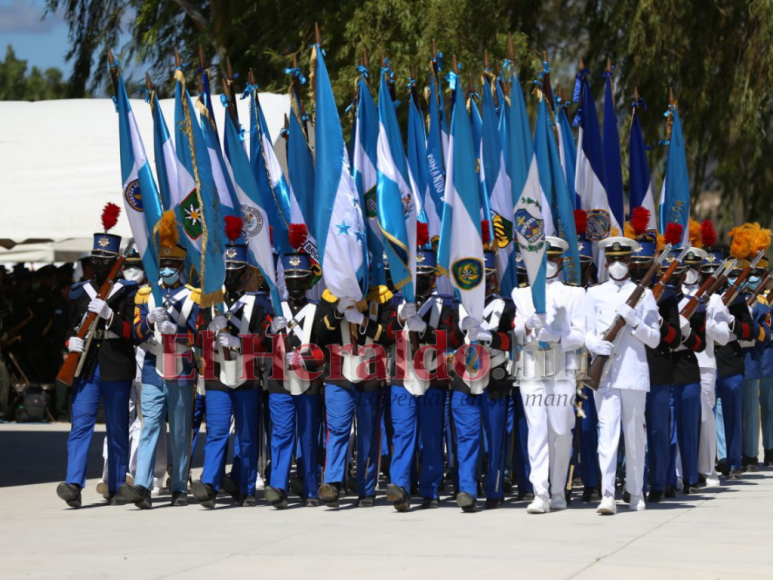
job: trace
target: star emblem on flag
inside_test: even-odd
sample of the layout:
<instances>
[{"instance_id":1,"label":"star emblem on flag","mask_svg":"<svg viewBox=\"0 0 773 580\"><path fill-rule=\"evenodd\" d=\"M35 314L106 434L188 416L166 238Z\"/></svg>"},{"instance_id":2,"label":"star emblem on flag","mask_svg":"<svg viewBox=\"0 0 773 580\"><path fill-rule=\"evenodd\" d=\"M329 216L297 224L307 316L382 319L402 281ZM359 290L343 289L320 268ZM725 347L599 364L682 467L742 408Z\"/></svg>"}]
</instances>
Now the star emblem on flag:
<instances>
[{"instance_id":1,"label":"star emblem on flag","mask_svg":"<svg viewBox=\"0 0 773 580\"><path fill-rule=\"evenodd\" d=\"M340 235L344 235L349 233L349 230L352 226L346 224L346 222L345 221L340 224L336 225L336 226L339 230L338 234Z\"/></svg>"}]
</instances>

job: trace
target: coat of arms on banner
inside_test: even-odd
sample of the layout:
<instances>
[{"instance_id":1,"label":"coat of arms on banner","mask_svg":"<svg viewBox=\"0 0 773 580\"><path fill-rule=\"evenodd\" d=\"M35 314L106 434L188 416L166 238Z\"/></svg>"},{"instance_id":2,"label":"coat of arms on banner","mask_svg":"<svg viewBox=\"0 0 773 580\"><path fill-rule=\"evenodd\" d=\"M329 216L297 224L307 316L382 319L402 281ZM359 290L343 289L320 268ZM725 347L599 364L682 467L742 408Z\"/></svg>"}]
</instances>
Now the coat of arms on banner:
<instances>
[{"instance_id":1,"label":"coat of arms on banner","mask_svg":"<svg viewBox=\"0 0 773 580\"><path fill-rule=\"evenodd\" d=\"M586 237L592 241L599 241L608 237L610 233L611 223L610 213L608 211L601 209L594 209L587 212L587 222Z\"/></svg>"},{"instance_id":2,"label":"coat of arms on banner","mask_svg":"<svg viewBox=\"0 0 773 580\"><path fill-rule=\"evenodd\" d=\"M142 196L138 180L132 180L125 189L125 197L126 201L135 211L144 212L142 200Z\"/></svg>"},{"instance_id":3,"label":"coat of arms on banner","mask_svg":"<svg viewBox=\"0 0 773 580\"><path fill-rule=\"evenodd\" d=\"M243 231L246 237L253 237L259 234L263 226L263 217L261 213L257 208L246 205L241 206L243 218Z\"/></svg>"},{"instance_id":4,"label":"coat of arms on banner","mask_svg":"<svg viewBox=\"0 0 773 580\"><path fill-rule=\"evenodd\" d=\"M534 244L542 240L544 233L544 221L529 213L524 207L516 211L515 216L515 230L530 244Z\"/></svg>"},{"instance_id":5,"label":"coat of arms on banner","mask_svg":"<svg viewBox=\"0 0 773 580\"><path fill-rule=\"evenodd\" d=\"M462 290L471 290L478 286L482 280L482 275L483 267L480 260L472 258L465 258L455 261L451 269L455 281L458 287Z\"/></svg>"},{"instance_id":6,"label":"coat of arms on banner","mask_svg":"<svg viewBox=\"0 0 773 580\"><path fill-rule=\"evenodd\" d=\"M182 222L183 228L190 239L194 240L200 237L203 231L203 217L196 189L193 189L179 205L182 218Z\"/></svg>"}]
</instances>

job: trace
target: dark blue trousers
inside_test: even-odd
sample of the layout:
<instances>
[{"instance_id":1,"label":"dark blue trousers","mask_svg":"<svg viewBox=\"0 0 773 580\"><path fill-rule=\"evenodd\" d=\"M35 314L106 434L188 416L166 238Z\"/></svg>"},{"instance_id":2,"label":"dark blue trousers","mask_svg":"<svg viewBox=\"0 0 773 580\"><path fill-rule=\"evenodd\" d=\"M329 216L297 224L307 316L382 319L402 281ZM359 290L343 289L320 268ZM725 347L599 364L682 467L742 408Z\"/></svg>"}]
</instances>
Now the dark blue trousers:
<instances>
[{"instance_id":1,"label":"dark blue trousers","mask_svg":"<svg viewBox=\"0 0 773 580\"><path fill-rule=\"evenodd\" d=\"M311 395L303 394L295 396L285 393L271 393L268 398L272 424L271 435L271 449L272 467L270 477L270 486L287 491L296 434L303 459L311 461L311 469L301 469L299 464L299 474L303 481L303 490L302 499L317 497L319 484L315 464L319 426L319 415L320 395Z\"/></svg>"},{"instance_id":2,"label":"dark blue trousers","mask_svg":"<svg viewBox=\"0 0 773 580\"><path fill-rule=\"evenodd\" d=\"M580 419L580 460L581 476L584 487L594 488L599 486L598 440L598 417L593 392L589 387L584 386L583 391L587 398L583 403L583 410L586 416Z\"/></svg>"},{"instance_id":3,"label":"dark blue trousers","mask_svg":"<svg viewBox=\"0 0 773 580\"><path fill-rule=\"evenodd\" d=\"M721 400L727 452L727 461L730 469L742 469L742 439L743 417L743 374L736 374L724 377L718 376L717 381L717 390Z\"/></svg>"},{"instance_id":4,"label":"dark blue trousers","mask_svg":"<svg viewBox=\"0 0 773 580\"><path fill-rule=\"evenodd\" d=\"M646 398L645 416L647 432L647 456L648 475L647 480L650 490L664 491L667 481L667 471L669 466L671 433L670 419L671 413L670 407L671 385L667 384L651 385Z\"/></svg>"},{"instance_id":5,"label":"dark blue trousers","mask_svg":"<svg viewBox=\"0 0 773 580\"><path fill-rule=\"evenodd\" d=\"M66 483L85 486L88 453L96 421L100 400L103 399L106 425L106 432L108 448L108 488L110 493L116 493L125 482L129 451L128 435L129 431L129 399L132 381L101 381L98 364L91 380L76 379L72 388L72 410L71 429L68 439L68 453Z\"/></svg>"},{"instance_id":6,"label":"dark blue trousers","mask_svg":"<svg viewBox=\"0 0 773 580\"><path fill-rule=\"evenodd\" d=\"M528 452L528 425L521 395L519 389L514 389L511 398L513 403L514 413L514 428L515 438L513 452L513 466L517 481L519 492L533 493L533 487L530 481L530 476L531 470Z\"/></svg>"},{"instance_id":7,"label":"dark blue trousers","mask_svg":"<svg viewBox=\"0 0 773 580\"><path fill-rule=\"evenodd\" d=\"M688 384L673 384L675 407L674 405L678 444L682 465L683 479L684 485L696 485L698 481L698 447L701 417L701 387L699 382Z\"/></svg>"}]
</instances>

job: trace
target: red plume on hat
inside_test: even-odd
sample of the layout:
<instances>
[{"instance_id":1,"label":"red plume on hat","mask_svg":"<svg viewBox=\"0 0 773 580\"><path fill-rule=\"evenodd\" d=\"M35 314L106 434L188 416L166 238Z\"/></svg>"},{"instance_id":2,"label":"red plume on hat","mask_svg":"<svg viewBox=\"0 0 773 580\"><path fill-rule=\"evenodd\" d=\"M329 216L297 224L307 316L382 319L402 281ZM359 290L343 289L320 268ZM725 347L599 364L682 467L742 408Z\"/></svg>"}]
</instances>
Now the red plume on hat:
<instances>
[{"instance_id":1,"label":"red plume on hat","mask_svg":"<svg viewBox=\"0 0 773 580\"><path fill-rule=\"evenodd\" d=\"M717 242L718 238L713 222L707 219L701 223L700 230L701 237L704 247L709 248L713 247Z\"/></svg>"},{"instance_id":2,"label":"red plume on hat","mask_svg":"<svg viewBox=\"0 0 773 580\"><path fill-rule=\"evenodd\" d=\"M305 244L308 238L308 227L304 224L290 224L289 229L289 242L291 246L296 252L301 250Z\"/></svg>"},{"instance_id":3,"label":"red plume on hat","mask_svg":"<svg viewBox=\"0 0 773 580\"><path fill-rule=\"evenodd\" d=\"M491 229L489 220L481 220L481 227L482 241L484 246L489 244L491 241Z\"/></svg>"},{"instance_id":4,"label":"red plume on hat","mask_svg":"<svg viewBox=\"0 0 773 580\"><path fill-rule=\"evenodd\" d=\"M101 219L105 234L116 225L121 211L120 207L112 202L108 202L104 207L102 212Z\"/></svg>"},{"instance_id":5,"label":"red plume on hat","mask_svg":"<svg viewBox=\"0 0 773 580\"><path fill-rule=\"evenodd\" d=\"M419 248L424 246L429 243L430 238L428 224L423 222L417 222L417 247Z\"/></svg>"},{"instance_id":6,"label":"red plume on hat","mask_svg":"<svg viewBox=\"0 0 773 580\"><path fill-rule=\"evenodd\" d=\"M576 230L576 234L579 236L585 234L587 227L587 211L580 209L575 209L574 212L574 217Z\"/></svg>"},{"instance_id":7,"label":"red plume on hat","mask_svg":"<svg viewBox=\"0 0 773 580\"><path fill-rule=\"evenodd\" d=\"M682 239L683 235L683 228L680 224L672 223L667 223L664 235L664 242L673 246L677 246L681 244Z\"/></svg>"},{"instance_id":8,"label":"red plume on hat","mask_svg":"<svg viewBox=\"0 0 773 580\"><path fill-rule=\"evenodd\" d=\"M646 233L648 228L651 212L645 208L640 206L633 209L631 215L630 222L636 236L639 237Z\"/></svg>"},{"instance_id":9,"label":"red plume on hat","mask_svg":"<svg viewBox=\"0 0 773 580\"><path fill-rule=\"evenodd\" d=\"M225 229L226 235L232 244L241 236L243 228L243 219L239 217L233 216L225 216Z\"/></svg>"}]
</instances>

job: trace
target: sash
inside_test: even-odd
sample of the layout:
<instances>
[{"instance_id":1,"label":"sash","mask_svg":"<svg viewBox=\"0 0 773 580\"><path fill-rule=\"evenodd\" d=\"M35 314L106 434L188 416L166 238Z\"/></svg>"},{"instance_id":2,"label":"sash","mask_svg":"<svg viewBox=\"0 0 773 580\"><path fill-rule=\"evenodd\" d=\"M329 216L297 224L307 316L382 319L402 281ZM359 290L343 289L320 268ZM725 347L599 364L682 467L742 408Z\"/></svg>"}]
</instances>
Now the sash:
<instances>
[{"instance_id":1,"label":"sash","mask_svg":"<svg viewBox=\"0 0 773 580\"><path fill-rule=\"evenodd\" d=\"M288 320L288 330L293 333L300 340L301 345L310 344L316 309L316 304L312 303L308 303L299 311L297 315L293 316L292 311L287 302L283 300L282 305L283 316ZM283 383L283 387L292 395L299 395L304 393L310 386L312 382L300 378L290 367L285 359L283 362L285 373L285 377Z\"/></svg>"}]
</instances>

